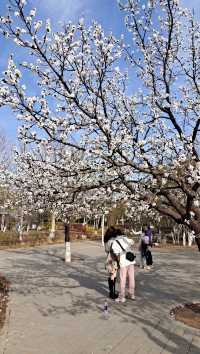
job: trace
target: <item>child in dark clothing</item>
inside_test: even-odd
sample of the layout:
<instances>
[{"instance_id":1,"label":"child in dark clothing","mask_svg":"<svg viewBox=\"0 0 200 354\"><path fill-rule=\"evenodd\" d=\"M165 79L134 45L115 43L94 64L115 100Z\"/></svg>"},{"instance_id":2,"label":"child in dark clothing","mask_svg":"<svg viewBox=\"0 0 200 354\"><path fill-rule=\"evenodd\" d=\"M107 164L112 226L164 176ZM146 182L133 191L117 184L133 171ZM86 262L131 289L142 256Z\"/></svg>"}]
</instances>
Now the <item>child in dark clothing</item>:
<instances>
[{"instance_id":1,"label":"child in dark clothing","mask_svg":"<svg viewBox=\"0 0 200 354\"><path fill-rule=\"evenodd\" d=\"M117 260L112 252L112 244L117 235L117 231L114 227L110 227L106 232L104 237L104 241L105 249L107 256L105 267L109 274L108 282L109 290L109 297L112 299L116 299L118 296L115 291L115 289L117 274L118 268L119 268Z\"/></svg>"}]
</instances>

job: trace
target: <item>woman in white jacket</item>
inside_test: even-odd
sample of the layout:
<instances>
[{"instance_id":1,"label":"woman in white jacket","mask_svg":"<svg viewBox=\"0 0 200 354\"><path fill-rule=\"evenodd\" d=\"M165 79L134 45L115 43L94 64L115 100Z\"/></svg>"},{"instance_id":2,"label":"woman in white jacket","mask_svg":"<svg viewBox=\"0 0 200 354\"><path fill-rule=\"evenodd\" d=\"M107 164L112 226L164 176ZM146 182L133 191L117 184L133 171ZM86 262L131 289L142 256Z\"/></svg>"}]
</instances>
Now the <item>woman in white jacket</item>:
<instances>
[{"instance_id":1,"label":"woman in white jacket","mask_svg":"<svg viewBox=\"0 0 200 354\"><path fill-rule=\"evenodd\" d=\"M118 230L117 236L112 243L112 249L113 253L119 257L120 273L120 288L119 297L114 301L123 303L126 301L125 296L126 280L128 276L128 297L133 300L135 300L135 275L134 268L135 260L130 261L126 257L126 253L131 250L134 243L134 241L121 234L121 230Z\"/></svg>"}]
</instances>

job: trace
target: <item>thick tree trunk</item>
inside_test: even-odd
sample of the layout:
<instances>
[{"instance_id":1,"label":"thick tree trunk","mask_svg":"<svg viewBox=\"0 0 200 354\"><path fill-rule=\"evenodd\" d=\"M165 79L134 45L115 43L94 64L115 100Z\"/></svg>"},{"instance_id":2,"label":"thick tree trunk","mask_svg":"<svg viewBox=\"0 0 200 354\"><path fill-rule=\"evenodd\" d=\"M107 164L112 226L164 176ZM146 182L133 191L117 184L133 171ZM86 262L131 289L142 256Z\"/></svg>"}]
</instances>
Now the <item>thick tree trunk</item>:
<instances>
[{"instance_id":1,"label":"thick tree trunk","mask_svg":"<svg viewBox=\"0 0 200 354\"><path fill-rule=\"evenodd\" d=\"M196 243L199 251L200 253L200 236L199 236L195 238Z\"/></svg>"},{"instance_id":2,"label":"thick tree trunk","mask_svg":"<svg viewBox=\"0 0 200 354\"><path fill-rule=\"evenodd\" d=\"M200 236L196 236L198 237L195 237L195 240L199 251L200 253Z\"/></svg>"},{"instance_id":3,"label":"thick tree trunk","mask_svg":"<svg viewBox=\"0 0 200 354\"><path fill-rule=\"evenodd\" d=\"M197 245L199 251L200 253L200 222L199 222L195 220L191 222L191 228L195 233L195 241Z\"/></svg>"}]
</instances>

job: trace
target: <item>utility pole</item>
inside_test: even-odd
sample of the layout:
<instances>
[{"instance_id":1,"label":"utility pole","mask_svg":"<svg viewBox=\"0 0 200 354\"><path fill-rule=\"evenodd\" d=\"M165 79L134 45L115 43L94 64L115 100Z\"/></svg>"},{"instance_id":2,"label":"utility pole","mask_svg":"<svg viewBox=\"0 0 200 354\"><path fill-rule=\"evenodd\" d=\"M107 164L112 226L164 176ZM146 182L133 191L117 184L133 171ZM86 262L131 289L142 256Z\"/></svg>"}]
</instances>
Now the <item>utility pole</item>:
<instances>
[{"instance_id":1,"label":"utility pole","mask_svg":"<svg viewBox=\"0 0 200 354\"><path fill-rule=\"evenodd\" d=\"M65 261L66 263L70 263L71 261L71 256L70 239L70 228L69 223L65 223L64 225L64 229L65 245Z\"/></svg>"},{"instance_id":2,"label":"utility pole","mask_svg":"<svg viewBox=\"0 0 200 354\"><path fill-rule=\"evenodd\" d=\"M102 246L104 246L104 236L105 222L105 215L103 212L102 216L101 223L102 239Z\"/></svg>"}]
</instances>

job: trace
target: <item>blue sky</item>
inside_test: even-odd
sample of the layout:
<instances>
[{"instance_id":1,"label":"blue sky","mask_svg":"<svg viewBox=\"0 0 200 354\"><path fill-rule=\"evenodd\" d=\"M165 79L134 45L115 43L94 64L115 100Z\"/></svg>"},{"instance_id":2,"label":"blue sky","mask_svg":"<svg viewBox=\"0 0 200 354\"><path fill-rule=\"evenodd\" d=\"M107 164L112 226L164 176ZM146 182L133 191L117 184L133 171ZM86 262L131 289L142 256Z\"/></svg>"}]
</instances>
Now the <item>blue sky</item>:
<instances>
[{"instance_id":1,"label":"blue sky","mask_svg":"<svg viewBox=\"0 0 200 354\"><path fill-rule=\"evenodd\" d=\"M117 0L27 0L31 8L36 7L37 9L37 13L41 19L50 18L55 29L59 21L63 21L68 22L69 20L73 21L77 21L79 18L84 17L86 23L96 20L101 23L105 31L112 31L118 38L124 31L123 16L118 7ZM17 125L19 124L14 117L11 111L6 108L0 108L0 127L12 142L15 143L17 135ZM0 62L0 70L1 72L5 70L9 53L15 53L15 58L18 59L23 55L19 48L13 46L11 42L0 39L0 47L1 51ZM181 0L183 6L193 8L195 9L197 17L200 17L200 0ZM0 0L0 15L5 14L8 3L8 0ZM147 0L143 0L145 4Z\"/></svg>"}]
</instances>

